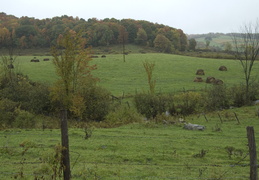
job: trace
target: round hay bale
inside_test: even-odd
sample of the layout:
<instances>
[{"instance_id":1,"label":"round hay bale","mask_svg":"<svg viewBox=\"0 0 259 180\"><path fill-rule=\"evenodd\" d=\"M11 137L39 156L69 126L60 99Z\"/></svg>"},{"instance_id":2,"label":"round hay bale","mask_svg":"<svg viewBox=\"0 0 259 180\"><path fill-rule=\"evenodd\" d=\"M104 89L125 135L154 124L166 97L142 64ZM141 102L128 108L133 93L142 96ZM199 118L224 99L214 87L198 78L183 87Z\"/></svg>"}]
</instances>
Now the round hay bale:
<instances>
[{"instance_id":1,"label":"round hay bale","mask_svg":"<svg viewBox=\"0 0 259 180\"><path fill-rule=\"evenodd\" d=\"M38 60L35 56L32 60L31 58L31 62L40 62L39 59Z\"/></svg>"},{"instance_id":2,"label":"round hay bale","mask_svg":"<svg viewBox=\"0 0 259 180\"><path fill-rule=\"evenodd\" d=\"M202 77L195 77L194 81L192 82L203 82L203 81Z\"/></svg>"},{"instance_id":3,"label":"round hay bale","mask_svg":"<svg viewBox=\"0 0 259 180\"><path fill-rule=\"evenodd\" d=\"M196 75L205 75L204 70L203 69L199 69L196 71Z\"/></svg>"},{"instance_id":4,"label":"round hay bale","mask_svg":"<svg viewBox=\"0 0 259 180\"><path fill-rule=\"evenodd\" d=\"M223 83L223 81L219 79L215 79L213 83L213 84L218 85L222 85Z\"/></svg>"},{"instance_id":5,"label":"round hay bale","mask_svg":"<svg viewBox=\"0 0 259 180\"><path fill-rule=\"evenodd\" d=\"M225 66L220 66L219 69L221 71L227 71L227 67Z\"/></svg>"},{"instance_id":6,"label":"round hay bale","mask_svg":"<svg viewBox=\"0 0 259 180\"><path fill-rule=\"evenodd\" d=\"M213 83L215 80L215 78L211 76L209 76L208 78L207 76L206 83Z\"/></svg>"}]
</instances>

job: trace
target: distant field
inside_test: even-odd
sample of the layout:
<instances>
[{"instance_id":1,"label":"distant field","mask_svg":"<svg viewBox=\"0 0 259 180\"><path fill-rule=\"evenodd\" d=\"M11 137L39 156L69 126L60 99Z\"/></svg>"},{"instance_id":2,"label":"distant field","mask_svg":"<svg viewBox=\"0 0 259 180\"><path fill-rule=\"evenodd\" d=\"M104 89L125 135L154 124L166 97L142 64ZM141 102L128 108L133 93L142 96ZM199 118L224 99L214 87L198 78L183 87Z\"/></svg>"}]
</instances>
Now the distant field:
<instances>
[{"instance_id":1,"label":"distant field","mask_svg":"<svg viewBox=\"0 0 259 180\"><path fill-rule=\"evenodd\" d=\"M210 43L210 47L215 46L215 47L219 47L220 49L224 50L224 47L225 43L232 43L233 41L231 36L229 35L218 35L217 37L213 37ZM198 43L204 43L203 44L204 47L206 43L205 40L206 35L204 35L204 37L195 38L196 41L198 42L197 48L201 48L200 46L202 45ZM210 36L209 34L206 36ZM203 46L202 48L204 48Z\"/></svg>"},{"instance_id":2,"label":"distant field","mask_svg":"<svg viewBox=\"0 0 259 180\"><path fill-rule=\"evenodd\" d=\"M93 71L93 75L100 79L99 85L105 87L115 95L130 94L135 94L135 92L148 91L147 76L143 66L143 61L155 62L155 67L153 76L156 80L156 92L166 92L164 93L186 90L199 90L212 85L204 83L197 83L193 82L195 75L197 69L205 69L205 76L201 76L205 81L207 76L213 76L216 78L223 80L226 85L230 86L244 82L242 69L239 61L233 60L222 60L191 57L167 54L151 53L146 54L130 54L126 56L126 62L123 62L122 55L118 54L108 54L106 58L94 58L92 62L93 64L97 64L97 70ZM18 56L15 67L21 72L28 75L32 80L50 83L52 83L57 79L52 61L42 61L45 56L37 57L41 60L39 63L29 62L34 56ZM228 71L224 72L217 70L221 65L225 65L228 69ZM255 66L254 72L258 72L259 68L258 62Z\"/></svg>"}]
</instances>

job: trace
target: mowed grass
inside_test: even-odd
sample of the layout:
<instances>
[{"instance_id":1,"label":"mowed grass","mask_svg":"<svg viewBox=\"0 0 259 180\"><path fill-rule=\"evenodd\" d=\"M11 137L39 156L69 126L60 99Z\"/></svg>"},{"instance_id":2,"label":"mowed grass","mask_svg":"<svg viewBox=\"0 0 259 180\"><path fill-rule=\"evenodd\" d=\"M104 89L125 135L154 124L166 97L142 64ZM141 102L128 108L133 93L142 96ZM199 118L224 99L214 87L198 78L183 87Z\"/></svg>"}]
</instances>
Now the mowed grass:
<instances>
[{"instance_id":1,"label":"mowed grass","mask_svg":"<svg viewBox=\"0 0 259 180\"><path fill-rule=\"evenodd\" d=\"M149 53L147 54L130 54L126 56L126 62L123 62L123 56L118 54L106 55L106 58L95 58L90 62L97 65L97 70L92 71L92 74L100 79L98 84L109 90L112 94L118 96L123 95L131 95L137 92L148 92L148 87L147 76L143 66L143 62L147 61L151 63L155 63L155 68L153 73L153 77L156 81L156 92L168 93L186 90L201 90L212 85L205 83L206 77L211 76L223 80L226 85L230 86L244 82L244 75L239 61L235 60L211 59L192 57L176 55L155 53ZM28 75L31 80L49 83L53 83L57 78L53 64L51 61L42 61L42 59L46 57L38 57L41 61L40 63L29 62L34 57L30 56L19 56L16 61L17 65L15 67L21 72ZM202 77L205 82L199 83L192 82L197 75L195 75L197 69L204 69L206 75ZM257 73L259 68L257 61L254 66L254 77ZM222 65L227 67L228 71L224 72L217 70Z\"/></svg>"},{"instance_id":2,"label":"mowed grass","mask_svg":"<svg viewBox=\"0 0 259 180\"><path fill-rule=\"evenodd\" d=\"M207 114L208 123L203 116L191 116L186 118L185 121L207 126L204 131L189 131L183 129L183 124L165 125L159 125L147 122L138 124L132 124L116 128L104 129L99 128L93 130L92 137L86 140L84 130L82 129L69 129L71 167L73 179L83 179L124 180L176 179L249 179L249 160L246 133L246 126L255 126L255 137L258 138L259 121L255 114L255 107L247 107L240 109L233 109L219 112L223 121L221 124L217 113ZM0 140L1 144L0 153L0 163L1 167L0 174L0 179L10 179L19 173L23 173L24 179L33 179L36 175L45 177L50 179L50 174L46 173L46 164L40 163L54 155L53 147L60 143L60 130L14 130L0 131ZM239 125L235 118L234 113L235 111L240 121ZM22 146L27 143L31 146ZM49 163L47 166L53 167ZM25 151L26 147L30 148Z\"/></svg>"}]
</instances>

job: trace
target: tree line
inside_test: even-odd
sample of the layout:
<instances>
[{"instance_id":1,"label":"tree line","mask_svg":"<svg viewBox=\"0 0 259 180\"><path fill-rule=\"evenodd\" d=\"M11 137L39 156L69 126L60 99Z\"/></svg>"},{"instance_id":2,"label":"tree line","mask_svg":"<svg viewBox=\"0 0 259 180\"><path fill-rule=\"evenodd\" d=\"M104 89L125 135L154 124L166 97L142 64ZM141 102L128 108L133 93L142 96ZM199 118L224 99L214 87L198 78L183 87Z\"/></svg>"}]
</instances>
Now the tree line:
<instances>
[{"instance_id":1,"label":"tree line","mask_svg":"<svg viewBox=\"0 0 259 180\"><path fill-rule=\"evenodd\" d=\"M90 18L86 20L82 18L64 15L60 17L56 17L43 19L37 19L25 16L18 18L12 15L8 15L2 12L0 15L0 47L6 47L10 46L10 39L12 39L12 45L22 49L31 48L48 48L56 44L56 40L59 35L69 30L72 30L76 32L81 32L86 39L88 39L87 46L105 46L114 45L122 43L127 43L147 46L156 48L162 52L185 51L188 47L188 42L186 34L180 29L178 29L164 25L141 20L125 19L120 20L113 18L108 18L101 20L94 18Z\"/></svg>"}]
</instances>

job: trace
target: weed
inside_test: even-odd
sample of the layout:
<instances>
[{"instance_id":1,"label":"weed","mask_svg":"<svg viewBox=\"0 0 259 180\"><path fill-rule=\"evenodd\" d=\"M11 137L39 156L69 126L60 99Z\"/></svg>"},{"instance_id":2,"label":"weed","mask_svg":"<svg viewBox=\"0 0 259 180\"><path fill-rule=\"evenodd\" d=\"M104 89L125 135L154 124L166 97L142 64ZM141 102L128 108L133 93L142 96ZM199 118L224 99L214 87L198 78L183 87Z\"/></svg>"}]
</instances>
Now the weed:
<instances>
[{"instance_id":1,"label":"weed","mask_svg":"<svg viewBox=\"0 0 259 180\"><path fill-rule=\"evenodd\" d=\"M212 129L212 131L217 132L221 132L222 131L221 126L220 124L216 124Z\"/></svg>"},{"instance_id":2,"label":"weed","mask_svg":"<svg viewBox=\"0 0 259 180\"><path fill-rule=\"evenodd\" d=\"M60 145L56 145L51 151L45 152L42 154L41 159L40 157L41 162L40 166L34 172L35 179L46 178L47 176L49 180L49 176L51 176L51 179L54 180L58 179L62 177L62 171L63 167L62 160L62 146Z\"/></svg>"},{"instance_id":3,"label":"weed","mask_svg":"<svg viewBox=\"0 0 259 180\"><path fill-rule=\"evenodd\" d=\"M20 178L19 179L25 178L24 177L24 170L26 159L25 157L24 157L26 153L30 148L34 148L35 147L35 143L32 142L28 140L26 140L19 144L21 148L22 147L23 147L23 151L21 152L22 158L20 162L21 168L20 166L19 172L14 175L14 179Z\"/></svg>"},{"instance_id":4,"label":"weed","mask_svg":"<svg viewBox=\"0 0 259 180\"><path fill-rule=\"evenodd\" d=\"M1 147L0 149L0 153L3 155L4 154L11 155L11 156L15 154L15 152L14 148L5 147Z\"/></svg>"},{"instance_id":5,"label":"weed","mask_svg":"<svg viewBox=\"0 0 259 180\"><path fill-rule=\"evenodd\" d=\"M199 177L198 175L199 179L207 169L207 167L203 167L205 168L199 168Z\"/></svg>"},{"instance_id":6,"label":"weed","mask_svg":"<svg viewBox=\"0 0 259 180\"><path fill-rule=\"evenodd\" d=\"M226 146L225 149L228 155L229 159L231 159L233 154L234 154L235 148L232 146Z\"/></svg>"},{"instance_id":7,"label":"weed","mask_svg":"<svg viewBox=\"0 0 259 180\"><path fill-rule=\"evenodd\" d=\"M84 129L85 135L84 139L89 139L92 135L93 128L85 127Z\"/></svg>"},{"instance_id":8,"label":"weed","mask_svg":"<svg viewBox=\"0 0 259 180\"><path fill-rule=\"evenodd\" d=\"M206 156L204 155L206 155L208 151L203 149L198 153L193 155L194 158L202 158Z\"/></svg>"}]
</instances>

